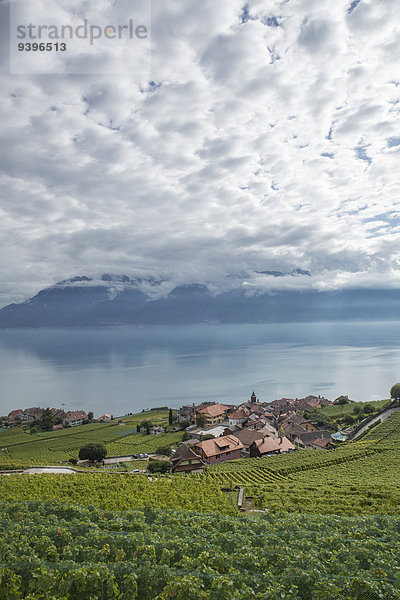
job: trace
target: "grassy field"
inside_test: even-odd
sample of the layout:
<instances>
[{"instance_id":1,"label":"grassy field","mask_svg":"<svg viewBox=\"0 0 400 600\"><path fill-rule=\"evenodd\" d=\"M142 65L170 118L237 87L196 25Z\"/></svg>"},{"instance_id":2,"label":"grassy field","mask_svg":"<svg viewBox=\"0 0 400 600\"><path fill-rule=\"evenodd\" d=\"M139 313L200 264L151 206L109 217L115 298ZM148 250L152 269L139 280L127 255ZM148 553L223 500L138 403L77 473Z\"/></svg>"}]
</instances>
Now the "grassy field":
<instances>
[{"instance_id":1,"label":"grassy field","mask_svg":"<svg viewBox=\"0 0 400 600\"><path fill-rule=\"evenodd\" d=\"M46 432L31 434L20 429L13 429L0 432L0 468L22 468L32 465L53 465L78 457L80 447L90 442L103 442L106 446L108 456L114 456L153 452L160 446L175 444L182 440L182 432L157 435L146 435L142 433L136 433L136 425L145 419L150 419L153 424L160 425L168 425L168 410L154 410L121 418L123 425L119 424L117 419L109 423L95 423L53 432Z\"/></svg>"}]
</instances>

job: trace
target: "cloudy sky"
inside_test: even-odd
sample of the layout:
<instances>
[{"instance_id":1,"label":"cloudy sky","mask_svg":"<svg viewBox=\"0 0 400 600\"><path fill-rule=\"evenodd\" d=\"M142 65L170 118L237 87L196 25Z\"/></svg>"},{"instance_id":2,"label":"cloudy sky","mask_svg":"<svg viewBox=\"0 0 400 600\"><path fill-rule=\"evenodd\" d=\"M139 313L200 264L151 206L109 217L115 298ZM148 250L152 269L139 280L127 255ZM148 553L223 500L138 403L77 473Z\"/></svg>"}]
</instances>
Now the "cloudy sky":
<instances>
[{"instance_id":1,"label":"cloudy sky","mask_svg":"<svg viewBox=\"0 0 400 600\"><path fill-rule=\"evenodd\" d=\"M152 0L151 69L138 69L133 57L137 44L102 44L96 59L105 68L95 75L10 75L9 38L9 1L0 0L2 38L0 178L1 184L0 305L24 299L52 283L81 273L108 272L165 277L174 282L201 281L224 287L233 275L241 275L260 286L312 286L318 289L367 286L400 286L400 121L400 2L393 0L244 0ZM99 18L112 9L122 23L129 17L125 0L95 0ZM58 19L67 19L90 2L47 0L47 8L54 2ZM252 277L256 271L277 270L288 272L298 268L309 270L312 277Z\"/></svg>"}]
</instances>

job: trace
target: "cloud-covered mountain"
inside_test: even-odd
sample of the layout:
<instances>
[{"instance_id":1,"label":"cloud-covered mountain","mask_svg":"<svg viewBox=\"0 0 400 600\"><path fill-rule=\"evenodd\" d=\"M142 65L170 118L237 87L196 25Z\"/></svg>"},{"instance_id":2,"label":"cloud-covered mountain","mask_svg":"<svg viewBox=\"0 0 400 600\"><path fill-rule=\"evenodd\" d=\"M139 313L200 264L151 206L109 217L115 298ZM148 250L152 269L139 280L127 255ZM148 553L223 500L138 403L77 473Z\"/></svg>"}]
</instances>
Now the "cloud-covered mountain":
<instances>
[{"instance_id":1,"label":"cloud-covered mountain","mask_svg":"<svg viewBox=\"0 0 400 600\"><path fill-rule=\"evenodd\" d=\"M42 290L32 298L21 304L12 304L0 310L0 327L69 327L166 324L212 323L322 321L372 319L397 319L400 315L400 290L364 289L354 289L320 292L314 290L278 289L266 291L253 286L239 285L218 293L199 283L190 283L177 286L168 291L168 282L154 278L144 279L118 275L103 274L99 277L77 276ZM283 274L276 272L273 276L278 280ZM291 276L298 274L296 269Z\"/></svg>"}]
</instances>

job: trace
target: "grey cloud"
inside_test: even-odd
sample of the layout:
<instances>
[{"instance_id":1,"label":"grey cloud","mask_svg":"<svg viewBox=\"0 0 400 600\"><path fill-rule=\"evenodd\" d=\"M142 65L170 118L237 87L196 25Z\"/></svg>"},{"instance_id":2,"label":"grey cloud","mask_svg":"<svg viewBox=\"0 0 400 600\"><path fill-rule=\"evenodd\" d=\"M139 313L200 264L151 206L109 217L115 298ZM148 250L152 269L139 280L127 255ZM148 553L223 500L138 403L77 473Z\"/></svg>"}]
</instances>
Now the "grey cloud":
<instances>
[{"instance_id":1,"label":"grey cloud","mask_svg":"<svg viewBox=\"0 0 400 600\"><path fill-rule=\"evenodd\" d=\"M199 280L223 288L241 271L309 269L313 276L307 283L298 278L296 286L309 285L319 288L347 286L352 281L381 285L383 271L394 286L399 274L393 252L400 234L399 227L381 217L398 203L396 110L400 88L389 83L397 78L398 53L394 53L396 3L385 2L375 6L364 0L348 15L348 1L287 2L256 0L248 3L252 18L241 24L239 20L243 3L230 0L153 1L153 70L150 77L139 82L129 75L92 77L74 76L11 77L4 61L1 73L2 109L0 180L1 239L0 302L23 299L50 283L84 272L151 273L168 278L169 283ZM265 26L266 18L278 15L280 27ZM372 164L360 159L354 148L364 148ZM269 47L281 57L271 65ZM110 64L119 59L110 45ZM384 61L370 59L374 56L388 58Z\"/></svg>"}]
</instances>

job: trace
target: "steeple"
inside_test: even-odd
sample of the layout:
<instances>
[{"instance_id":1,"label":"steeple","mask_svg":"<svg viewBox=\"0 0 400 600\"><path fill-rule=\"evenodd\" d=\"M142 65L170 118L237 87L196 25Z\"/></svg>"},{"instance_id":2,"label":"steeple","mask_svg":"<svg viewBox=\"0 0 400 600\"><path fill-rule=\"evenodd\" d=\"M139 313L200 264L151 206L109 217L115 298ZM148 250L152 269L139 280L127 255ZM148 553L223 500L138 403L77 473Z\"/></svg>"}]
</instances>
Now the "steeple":
<instances>
[{"instance_id":1,"label":"steeple","mask_svg":"<svg viewBox=\"0 0 400 600\"><path fill-rule=\"evenodd\" d=\"M251 403L256 403L257 400L256 397L254 390L253 391L253 392L251 396Z\"/></svg>"}]
</instances>

